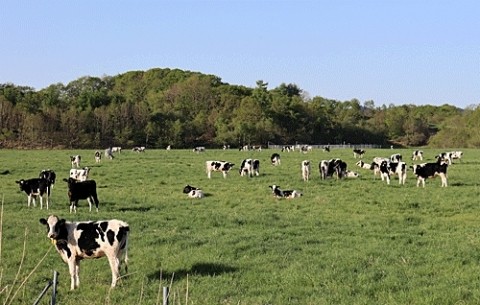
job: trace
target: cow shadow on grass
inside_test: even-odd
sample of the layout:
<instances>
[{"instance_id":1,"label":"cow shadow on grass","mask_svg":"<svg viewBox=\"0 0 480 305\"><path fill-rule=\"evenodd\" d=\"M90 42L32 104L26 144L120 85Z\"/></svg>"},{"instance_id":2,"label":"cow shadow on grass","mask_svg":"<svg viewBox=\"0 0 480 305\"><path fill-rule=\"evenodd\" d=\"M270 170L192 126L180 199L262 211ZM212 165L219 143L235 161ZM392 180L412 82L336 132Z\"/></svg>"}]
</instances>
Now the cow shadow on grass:
<instances>
[{"instance_id":1,"label":"cow shadow on grass","mask_svg":"<svg viewBox=\"0 0 480 305\"><path fill-rule=\"evenodd\" d=\"M149 280L158 280L161 278L164 280L180 281L188 276L215 276L228 273L232 273L237 272L238 268L222 264L214 263L197 263L192 266L189 270L183 269L178 270L170 272L166 271L158 270L149 274L148 277Z\"/></svg>"}]
</instances>

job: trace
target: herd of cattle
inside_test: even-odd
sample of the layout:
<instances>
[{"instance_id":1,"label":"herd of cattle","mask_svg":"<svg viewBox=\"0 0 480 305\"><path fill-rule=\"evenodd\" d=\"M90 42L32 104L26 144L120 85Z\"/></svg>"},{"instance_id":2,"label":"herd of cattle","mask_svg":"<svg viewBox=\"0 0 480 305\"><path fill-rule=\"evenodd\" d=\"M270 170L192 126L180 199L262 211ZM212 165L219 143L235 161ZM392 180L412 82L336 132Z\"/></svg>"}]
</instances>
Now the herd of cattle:
<instances>
[{"instance_id":1,"label":"herd of cattle","mask_svg":"<svg viewBox=\"0 0 480 305\"><path fill-rule=\"evenodd\" d=\"M126 271L128 257L127 252L128 236L130 229L127 223L117 219L97 221L69 222L54 215L50 215L47 219L41 218L39 222L47 227L47 236L55 246L63 261L68 264L70 273L72 290L79 286L79 263L82 258L96 258L106 256L111 267L112 277L111 287L115 287L120 275L120 267L122 260ZM91 210L94 203L98 212L99 201L97 196L95 180L88 180L90 170L88 167L80 168L81 155L70 156L71 167L69 179L62 179L67 183L71 214L76 211L79 200L87 200ZM362 160L365 155L365 150L354 149L354 159L361 158L355 165L361 168L373 171L374 177L380 175L381 179L390 185L390 176L398 176L400 184L405 184L407 167L400 154L393 154L389 158L375 157L372 162L367 163ZM447 187L447 167L452 164L454 160L463 158L463 152L459 151L440 153L436 156L437 162L416 164L410 167L417 178L417 187L421 184L425 188L425 180L432 177L441 176L441 187ZM16 181L22 191L28 195L27 204L36 206L35 199L40 198L40 206L42 210L44 199L48 210L50 193L56 181L56 173L50 169L41 171L38 178L23 179ZM319 162L319 173L322 180L332 177L338 179L359 177L358 173L348 170L346 162L338 158L323 160ZM254 177L260 175L260 160L250 158L242 160L239 169L240 176ZM224 161L206 161L206 170L207 176L210 180L212 172L221 172L226 179L229 172L236 164ZM291 198L302 197L302 193L296 190L284 190L274 184L269 186L275 198ZM203 198L205 195L202 189L187 184L182 191L191 198ZM303 181L309 181L311 174L311 160L302 160L300 167ZM109 147L104 153L107 158L113 159L113 152L120 153L121 147ZM273 153L270 159L271 165L278 166L282 163L279 153ZM413 152L412 161L423 160L423 152L418 150ZM95 151L95 162L101 162L101 152ZM145 147L136 147L131 151L140 152L145 152Z\"/></svg>"}]
</instances>

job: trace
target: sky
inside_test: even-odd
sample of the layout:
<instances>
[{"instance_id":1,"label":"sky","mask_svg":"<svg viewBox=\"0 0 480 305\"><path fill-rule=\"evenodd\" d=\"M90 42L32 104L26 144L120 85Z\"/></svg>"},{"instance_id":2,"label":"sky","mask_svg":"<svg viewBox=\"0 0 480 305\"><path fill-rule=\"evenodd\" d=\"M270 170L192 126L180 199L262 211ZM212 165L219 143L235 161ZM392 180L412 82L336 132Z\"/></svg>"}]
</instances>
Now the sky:
<instances>
[{"instance_id":1,"label":"sky","mask_svg":"<svg viewBox=\"0 0 480 305\"><path fill-rule=\"evenodd\" d=\"M57 83L67 84L83 76L113 76L130 71L144 71L154 68L180 69L215 75L226 83L254 88L258 79L268 84L268 89L273 89L283 83L297 85L307 97L319 96L340 101L356 99L361 102L372 101L378 106L394 104L435 105L449 104L462 108L480 104L480 1L476 0L355 0L195 0L141 0L129 1L119 0L45 1L3 0L0 12L0 82L32 87L39 90Z\"/></svg>"}]
</instances>

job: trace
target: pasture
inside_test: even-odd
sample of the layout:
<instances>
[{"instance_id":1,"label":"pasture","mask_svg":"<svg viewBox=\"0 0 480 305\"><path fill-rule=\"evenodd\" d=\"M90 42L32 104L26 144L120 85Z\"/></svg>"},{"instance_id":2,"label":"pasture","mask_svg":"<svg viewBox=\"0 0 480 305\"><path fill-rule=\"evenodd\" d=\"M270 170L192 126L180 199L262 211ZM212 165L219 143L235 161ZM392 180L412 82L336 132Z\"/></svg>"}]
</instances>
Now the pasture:
<instances>
[{"instance_id":1,"label":"pasture","mask_svg":"<svg viewBox=\"0 0 480 305\"><path fill-rule=\"evenodd\" d=\"M448 167L448 188L441 188L439 178L427 180L425 188L416 188L416 179L409 168L406 185L401 186L395 177L389 186L370 171L356 167L351 149L342 150L282 153L276 149L253 152L230 150L207 150L201 154L188 150L148 150L144 153L136 153L125 149L112 160L102 157L102 163L95 164L93 150L0 150L0 193L3 203L0 262L0 304L32 304L56 269L59 273L58 304L161 304L161 286L171 286L170 304L423 304L480 304L480 226L479 221L480 151L464 148L464 159ZM129 273L123 277L116 289L110 289L111 273L106 259L82 260L79 289L71 291L67 266L53 248L39 219L53 213L68 220L97 220L117 218L128 222L131 229L129 243ZM76 214L69 213L66 183L61 180L68 177L70 166L69 155L82 155L82 166L91 167L90 178L98 182L99 212L88 212L88 202L80 201ZM15 180L38 177L40 170L49 168L57 172L57 181L52 191L50 210L28 207L26 195L20 192ZM318 165L320 159L342 158L350 169L362 174L359 179L319 180ZM233 162L235 166L226 179L216 172L208 180L205 170L205 160L223 160ZM248 157L260 159L260 177L241 177L238 172L241 160ZM376 156L388 157L395 152L401 153L409 166L412 149L369 149L363 159L369 162ZM303 192L303 197L289 200L273 198L268 186L273 184ZM207 196L202 199L190 199L181 191L186 184L200 187ZM305 158L311 160L312 175L309 182L302 181L300 165ZM270 166L270 156L274 151L281 153L281 166ZM424 149L426 162L434 162L434 156L443 150ZM49 304L48 295L40 304Z\"/></svg>"}]
</instances>

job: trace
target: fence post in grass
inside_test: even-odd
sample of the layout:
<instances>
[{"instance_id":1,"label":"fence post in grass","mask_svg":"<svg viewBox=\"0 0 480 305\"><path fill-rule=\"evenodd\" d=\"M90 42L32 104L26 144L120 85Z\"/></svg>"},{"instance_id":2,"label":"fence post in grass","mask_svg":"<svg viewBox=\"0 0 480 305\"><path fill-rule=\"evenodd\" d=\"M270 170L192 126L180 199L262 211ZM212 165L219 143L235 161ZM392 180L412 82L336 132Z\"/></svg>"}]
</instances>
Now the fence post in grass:
<instances>
[{"instance_id":1,"label":"fence post in grass","mask_svg":"<svg viewBox=\"0 0 480 305\"><path fill-rule=\"evenodd\" d=\"M57 284L58 282L58 272L54 270L53 278L52 289L51 305L55 305L56 303Z\"/></svg>"},{"instance_id":2,"label":"fence post in grass","mask_svg":"<svg viewBox=\"0 0 480 305\"><path fill-rule=\"evenodd\" d=\"M168 305L169 290L168 287L164 286L163 289L163 305Z\"/></svg>"}]
</instances>

